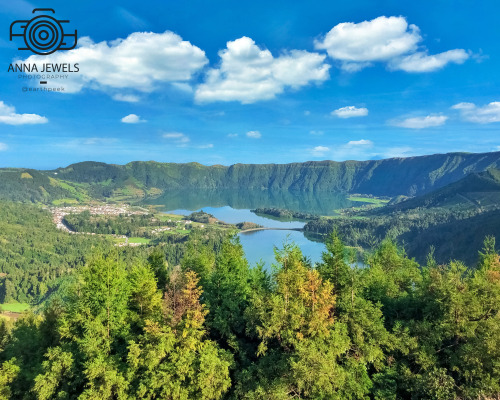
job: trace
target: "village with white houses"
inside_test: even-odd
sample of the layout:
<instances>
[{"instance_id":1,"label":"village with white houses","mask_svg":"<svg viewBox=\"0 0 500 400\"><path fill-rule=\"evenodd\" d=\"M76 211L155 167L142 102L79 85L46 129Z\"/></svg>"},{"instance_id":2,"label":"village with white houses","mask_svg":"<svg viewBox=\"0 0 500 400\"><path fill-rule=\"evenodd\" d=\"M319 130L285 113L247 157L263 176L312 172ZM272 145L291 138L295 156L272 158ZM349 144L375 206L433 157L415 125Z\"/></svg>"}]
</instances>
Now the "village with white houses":
<instances>
[{"instance_id":1,"label":"village with white houses","mask_svg":"<svg viewBox=\"0 0 500 400\"><path fill-rule=\"evenodd\" d=\"M104 235L99 233L89 232L78 232L70 228L65 220L66 215L77 214L87 211L92 215L104 215L112 217L139 215L148 215L153 213L146 208L124 204L95 204L93 205L63 206L47 208L52 213L52 219L56 227L61 230L71 234ZM172 216L173 219L169 218L164 221L166 225L154 227L149 231L150 235L158 235L167 231L186 230L195 224L197 228L205 229L205 224L195 223L189 219L185 219L181 216ZM119 241L114 245L119 247L128 246L139 246L145 244L144 242L136 242L130 241L127 235L108 234L104 236L111 236ZM152 221L156 220L152 214Z\"/></svg>"}]
</instances>

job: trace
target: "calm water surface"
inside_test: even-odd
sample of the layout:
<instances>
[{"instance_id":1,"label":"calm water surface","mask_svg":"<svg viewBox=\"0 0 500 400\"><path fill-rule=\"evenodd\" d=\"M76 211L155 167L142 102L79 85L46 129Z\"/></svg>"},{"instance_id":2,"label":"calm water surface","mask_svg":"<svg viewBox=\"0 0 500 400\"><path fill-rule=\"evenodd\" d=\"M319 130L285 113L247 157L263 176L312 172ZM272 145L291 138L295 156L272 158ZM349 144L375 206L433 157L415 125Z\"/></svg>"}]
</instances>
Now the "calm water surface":
<instances>
[{"instance_id":1,"label":"calm water surface","mask_svg":"<svg viewBox=\"0 0 500 400\"><path fill-rule=\"evenodd\" d=\"M275 261L274 254L274 247L282 248L283 243L292 242L298 245L304 255L310 258L312 262L317 262L321 261L321 253L326 250L324 243L312 241L305 237L303 233L298 231L288 231L266 230L238 234L247 258L250 264L254 265L259 262L263 262L268 269Z\"/></svg>"},{"instance_id":2,"label":"calm water surface","mask_svg":"<svg viewBox=\"0 0 500 400\"><path fill-rule=\"evenodd\" d=\"M251 222L256 223L265 227L280 228L302 228L305 224L304 222L296 221L282 221L259 216L255 214L248 209L235 209L229 206L225 206L221 207L204 207L194 211L202 210L205 212L214 215L214 217L226 223L235 224L241 222ZM182 209L168 211L169 213L189 216L193 211Z\"/></svg>"},{"instance_id":3,"label":"calm water surface","mask_svg":"<svg viewBox=\"0 0 500 400\"><path fill-rule=\"evenodd\" d=\"M352 207L355 203L349 201L346 195L341 193L324 193L256 190L205 190L171 191L159 198L150 200L148 204L161 205L164 212L186 215L202 210L227 223L253 222L265 227L276 228L301 228L306 224L302 221L286 221L268 218L254 214L249 210L257 208L278 208L304 212L315 213L319 215L333 215L337 209ZM313 241L304 236L303 232L290 230L265 230L238 234L248 261L253 265L262 261L268 269L274 261L274 247L281 248L284 242L294 242L300 247L304 255L310 258L313 263L321 260L321 254L325 249L325 244Z\"/></svg>"},{"instance_id":4,"label":"calm water surface","mask_svg":"<svg viewBox=\"0 0 500 400\"><path fill-rule=\"evenodd\" d=\"M326 249L323 243L312 241L305 237L303 232L290 230L264 230L238 234L247 258L251 266L262 261L268 269L275 260L274 257L274 247L280 248L286 242L293 242L300 247L304 255L310 258L312 262L317 262L321 260L321 253ZM278 228L302 228L306 223L299 221L282 221L263 217L255 214L248 209L235 209L229 206L221 207L204 207L193 211L198 211L202 210L212 215L216 218L226 223L253 222L265 227ZM177 209L168 211L168 213L183 215L188 215L192 213L192 210Z\"/></svg>"}]
</instances>

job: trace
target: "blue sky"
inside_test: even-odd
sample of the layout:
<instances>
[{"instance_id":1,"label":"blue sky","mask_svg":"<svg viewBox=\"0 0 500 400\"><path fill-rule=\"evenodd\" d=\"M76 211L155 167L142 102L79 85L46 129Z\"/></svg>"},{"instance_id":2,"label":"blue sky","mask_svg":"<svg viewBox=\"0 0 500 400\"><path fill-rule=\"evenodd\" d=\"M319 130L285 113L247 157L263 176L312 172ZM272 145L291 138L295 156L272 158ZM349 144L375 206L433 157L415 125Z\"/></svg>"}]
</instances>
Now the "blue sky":
<instances>
[{"instance_id":1,"label":"blue sky","mask_svg":"<svg viewBox=\"0 0 500 400\"><path fill-rule=\"evenodd\" d=\"M283 163L330 159L339 161L411 156L456 151L483 152L500 150L500 97L498 72L500 68L500 26L497 21L500 8L498 1L352 1L348 2L232 1L83 2L0 0L0 72L0 167L53 168L88 159L121 164L136 160L154 160L164 162L199 162L205 164L262 163ZM23 38L8 41L11 21L30 18L35 7L55 8L57 18L70 20L66 30L78 29L79 45L75 50L57 52L46 57L19 50ZM32 63L79 63L80 72L71 74L67 80L49 79L47 87L64 87L66 93L23 92L23 87L39 88L39 80L18 79L18 73L8 72L10 62Z\"/></svg>"}]
</instances>

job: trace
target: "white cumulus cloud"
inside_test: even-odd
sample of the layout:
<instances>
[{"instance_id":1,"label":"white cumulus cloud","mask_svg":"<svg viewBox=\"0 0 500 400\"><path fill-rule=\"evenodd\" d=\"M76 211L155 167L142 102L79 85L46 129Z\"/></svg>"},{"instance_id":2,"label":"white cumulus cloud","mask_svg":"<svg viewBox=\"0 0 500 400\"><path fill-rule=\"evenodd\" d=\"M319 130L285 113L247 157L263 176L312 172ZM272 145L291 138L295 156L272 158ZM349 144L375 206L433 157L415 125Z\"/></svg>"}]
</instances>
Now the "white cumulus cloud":
<instances>
[{"instance_id":1,"label":"white cumulus cloud","mask_svg":"<svg viewBox=\"0 0 500 400\"><path fill-rule=\"evenodd\" d=\"M434 55L430 55L425 52L418 52L392 61L389 65L391 69L397 69L413 73L428 72L440 69L450 63L462 64L469 58L469 54L464 49L455 49Z\"/></svg>"},{"instance_id":2,"label":"white cumulus cloud","mask_svg":"<svg viewBox=\"0 0 500 400\"><path fill-rule=\"evenodd\" d=\"M2 101L0 101L0 123L12 125L37 124L43 124L48 122L48 119L46 117L35 114L20 114L16 113L15 107L9 106Z\"/></svg>"},{"instance_id":3,"label":"white cumulus cloud","mask_svg":"<svg viewBox=\"0 0 500 400\"><path fill-rule=\"evenodd\" d=\"M411 129L423 129L431 127L437 127L443 125L447 121L448 117L443 115L430 115L422 117L413 117L400 120L393 120L389 123L394 126L406 128Z\"/></svg>"},{"instance_id":4,"label":"white cumulus cloud","mask_svg":"<svg viewBox=\"0 0 500 400\"><path fill-rule=\"evenodd\" d=\"M8 149L8 145L4 143L1 143L0 141L0 151L6 151Z\"/></svg>"},{"instance_id":5,"label":"white cumulus cloud","mask_svg":"<svg viewBox=\"0 0 500 400\"><path fill-rule=\"evenodd\" d=\"M347 106L338 109L331 112L331 115L346 119L346 118L359 117L367 116L369 112L367 108L358 108L354 106Z\"/></svg>"},{"instance_id":6,"label":"white cumulus cloud","mask_svg":"<svg viewBox=\"0 0 500 400\"><path fill-rule=\"evenodd\" d=\"M259 131L248 131L246 134L246 136L250 138L254 138L256 139L261 138L262 135L261 134Z\"/></svg>"},{"instance_id":7,"label":"white cumulus cloud","mask_svg":"<svg viewBox=\"0 0 500 400\"><path fill-rule=\"evenodd\" d=\"M404 17L388 17L382 16L369 21L365 21L358 23L347 22L336 25L328 32L322 40L318 40L314 43L316 48L326 50L331 58L343 61L348 63L353 62L360 62L385 61L407 53L416 49L418 42L422 40L419 32L419 28L415 25L409 25Z\"/></svg>"},{"instance_id":8,"label":"white cumulus cloud","mask_svg":"<svg viewBox=\"0 0 500 400\"><path fill-rule=\"evenodd\" d=\"M62 63L79 64L79 72L69 73L70 77L65 88L67 92L78 92L86 87L108 91L112 90L131 89L143 92L150 92L158 88L158 83L176 83L189 81L208 61L204 51L172 32L168 31L163 33L141 32L134 32L124 39L117 39L113 41L95 43L88 37L79 38L79 47L73 50L55 53L49 56L31 55L24 63ZM127 98L117 94L119 101Z\"/></svg>"},{"instance_id":9,"label":"white cumulus cloud","mask_svg":"<svg viewBox=\"0 0 500 400\"><path fill-rule=\"evenodd\" d=\"M129 124L135 124L143 122L147 122L146 121L141 119L138 115L134 114L129 114L121 119L121 122Z\"/></svg>"},{"instance_id":10,"label":"white cumulus cloud","mask_svg":"<svg viewBox=\"0 0 500 400\"><path fill-rule=\"evenodd\" d=\"M119 93L112 96L112 97L114 100L126 102L135 103L140 101L140 97L135 95L127 94L121 94Z\"/></svg>"},{"instance_id":11,"label":"white cumulus cloud","mask_svg":"<svg viewBox=\"0 0 500 400\"><path fill-rule=\"evenodd\" d=\"M162 137L178 144L185 144L189 142L190 142L190 138L186 135L184 133L178 132L167 132L162 134Z\"/></svg>"},{"instance_id":12,"label":"white cumulus cloud","mask_svg":"<svg viewBox=\"0 0 500 400\"><path fill-rule=\"evenodd\" d=\"M418 46L422 39L418 26L411 24L402 16L396 17L381 16L372 20L358 23L349 22L341 23L335 26L323 37L315 42L316 49L325 50L331 58L340 62L342 69L349 72L356 72L377 62L388 63L390 69L399 69L409 72L430 72L441 68L450 62L462 63L470 56L463 49L457 49L434 55L429 55L426 49Z\"/></svg>"},{"instance_id":13,"label":"white cumulus cloud","mask_svg":"<svg viewBox=\"0 0 500 400\"><path fill-rule=\"evenodd\" d=\"M372 141L364 139L360 139L362 140L354 141L349 141L346 146L349 147L361 146L372 147L374 143Z\"/></svg>"},{"instance_id":14,"label":"white cumulus cloud","mask_svg":"<svg viewBox=\"0 0 500 400\"><path fill-rule=\"evenodd\" d=\"M207 73L205 82L199 85L195 92L195 99L199 102L230 101L238 101L244 104L252 103L262 100L268 100L283 92L287 88L297 89L312 83L319 83L329 78L329 65L324 62L327 56L300 50L292 50L277 57L273 56L269 50L259 48L251 38L243 37L236 40L227 42L227 48L218 52L221 59L219 67L210 69Z\"/></svg>"},{"instance_id":15,"label":"white cumulus cloud","mask_svg":"<svg viewBox=\"0 0 500 400\"><path fill-rule=\"evenodd\" d=\"M385 158L397 158L408 157L413 150L411 147L407 146L402 146L400 147L392 147L387 149L383 151L382 156Z\"/></svg>"},{"instance_id":16,"label":"white cumulus cloud","mask_svg":"<svg viewBox=\"0 0 500 400\"><path fill-rule=\"evenodd\" d=\"M355 140L342 144L331 147L324 146L322 145L309 149L310 154L315 157L329 157L329 159L337 160L358 159L364 159L368 158L372 155L371 150L374 144L371 140L363 139Z\"/></svg>"},{"instance_id":17,"label":"white cumulus cloud","mask_svg":"<svg viewBox=\"0 0 500 400\"><path fill-rule=\"evenodd\" d=\"M326 153L330 151L330 148L325 146L317 146L310 150L310 151L313 156L317 157L321 157L325 155Z\"/></svg>"},{"instance_id":18,"label":"white cumulus cloud","mask_svg":"<svg viewBox=\"0 0 500 400\"><path fill-rule=\"evenodd\" d=\"M488 104L481 107L476 106L474 103L468 103L465 102L454 105L452 108L460 111L461 117L465 120L471 122L485 124L487 123L500 122L500 102L492 102Z\"/></svg>"}]
</instances>

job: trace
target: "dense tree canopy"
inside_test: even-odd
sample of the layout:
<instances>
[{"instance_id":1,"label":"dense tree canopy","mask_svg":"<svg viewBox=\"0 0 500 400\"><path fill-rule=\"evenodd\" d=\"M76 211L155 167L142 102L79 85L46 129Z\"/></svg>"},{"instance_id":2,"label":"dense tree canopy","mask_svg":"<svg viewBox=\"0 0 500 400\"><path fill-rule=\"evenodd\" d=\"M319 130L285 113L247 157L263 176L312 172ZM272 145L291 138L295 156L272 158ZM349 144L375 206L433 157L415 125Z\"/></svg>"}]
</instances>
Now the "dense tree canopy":
<instances>
[{"instance_id":1,"label":"dense tree canopy","mask_svg":"<svg viewBox=\"0 0 500 400\"><path fill-rule=\"evenodd\" d=\"M63 282L66 277L85 264L92 253L98 249L105 250L113 248L112 238L101 235L69 234L56 228L49 211L30 205L0 201L0 304L15 301L37 305L46 300ZM207 227L201 232L194 230L181 233L163 232L154 236L148 248L126 247L120 248L119 256L127 265L131 265L135 257L146 259L156 253L170 265L176 265L180 263L190 242L206 245L214 250L218 249L227 232L223 230ZM130 235L143 232L145 226L169 225L168 221L154 220L151 215L137 215L112 217L96 216L92 220L89 212L67 216L75 223L76 231L106 233L117 233Z\"/></svg>"},{"instance_id":2,"label":"dense tree canopy","mask_svg":"<svg viewBox=\"0 0 500 400\"><path fill-rule=\"evenodd\" d=\"M0 322L0 398L25 399L134 399L295 399L488 399L500 395L500 262L493 238L487 238L476 269L468 269L459 261L440 266L430 255L426 265L420 266L392 242L387 240L374 250L363 266L357 266L338 235L330 235L322 263L313 268L296 245L288 244L276 252L276 262L271 272L249 267L237 239L225 239L217 245L195 237L188 245L180 266L167 263L163 252L157 251L144 258L123 259L116 249L93 251L69 281L50 298L42 312L26 314L12 326Z\"/></svg>"}]
</instances>

